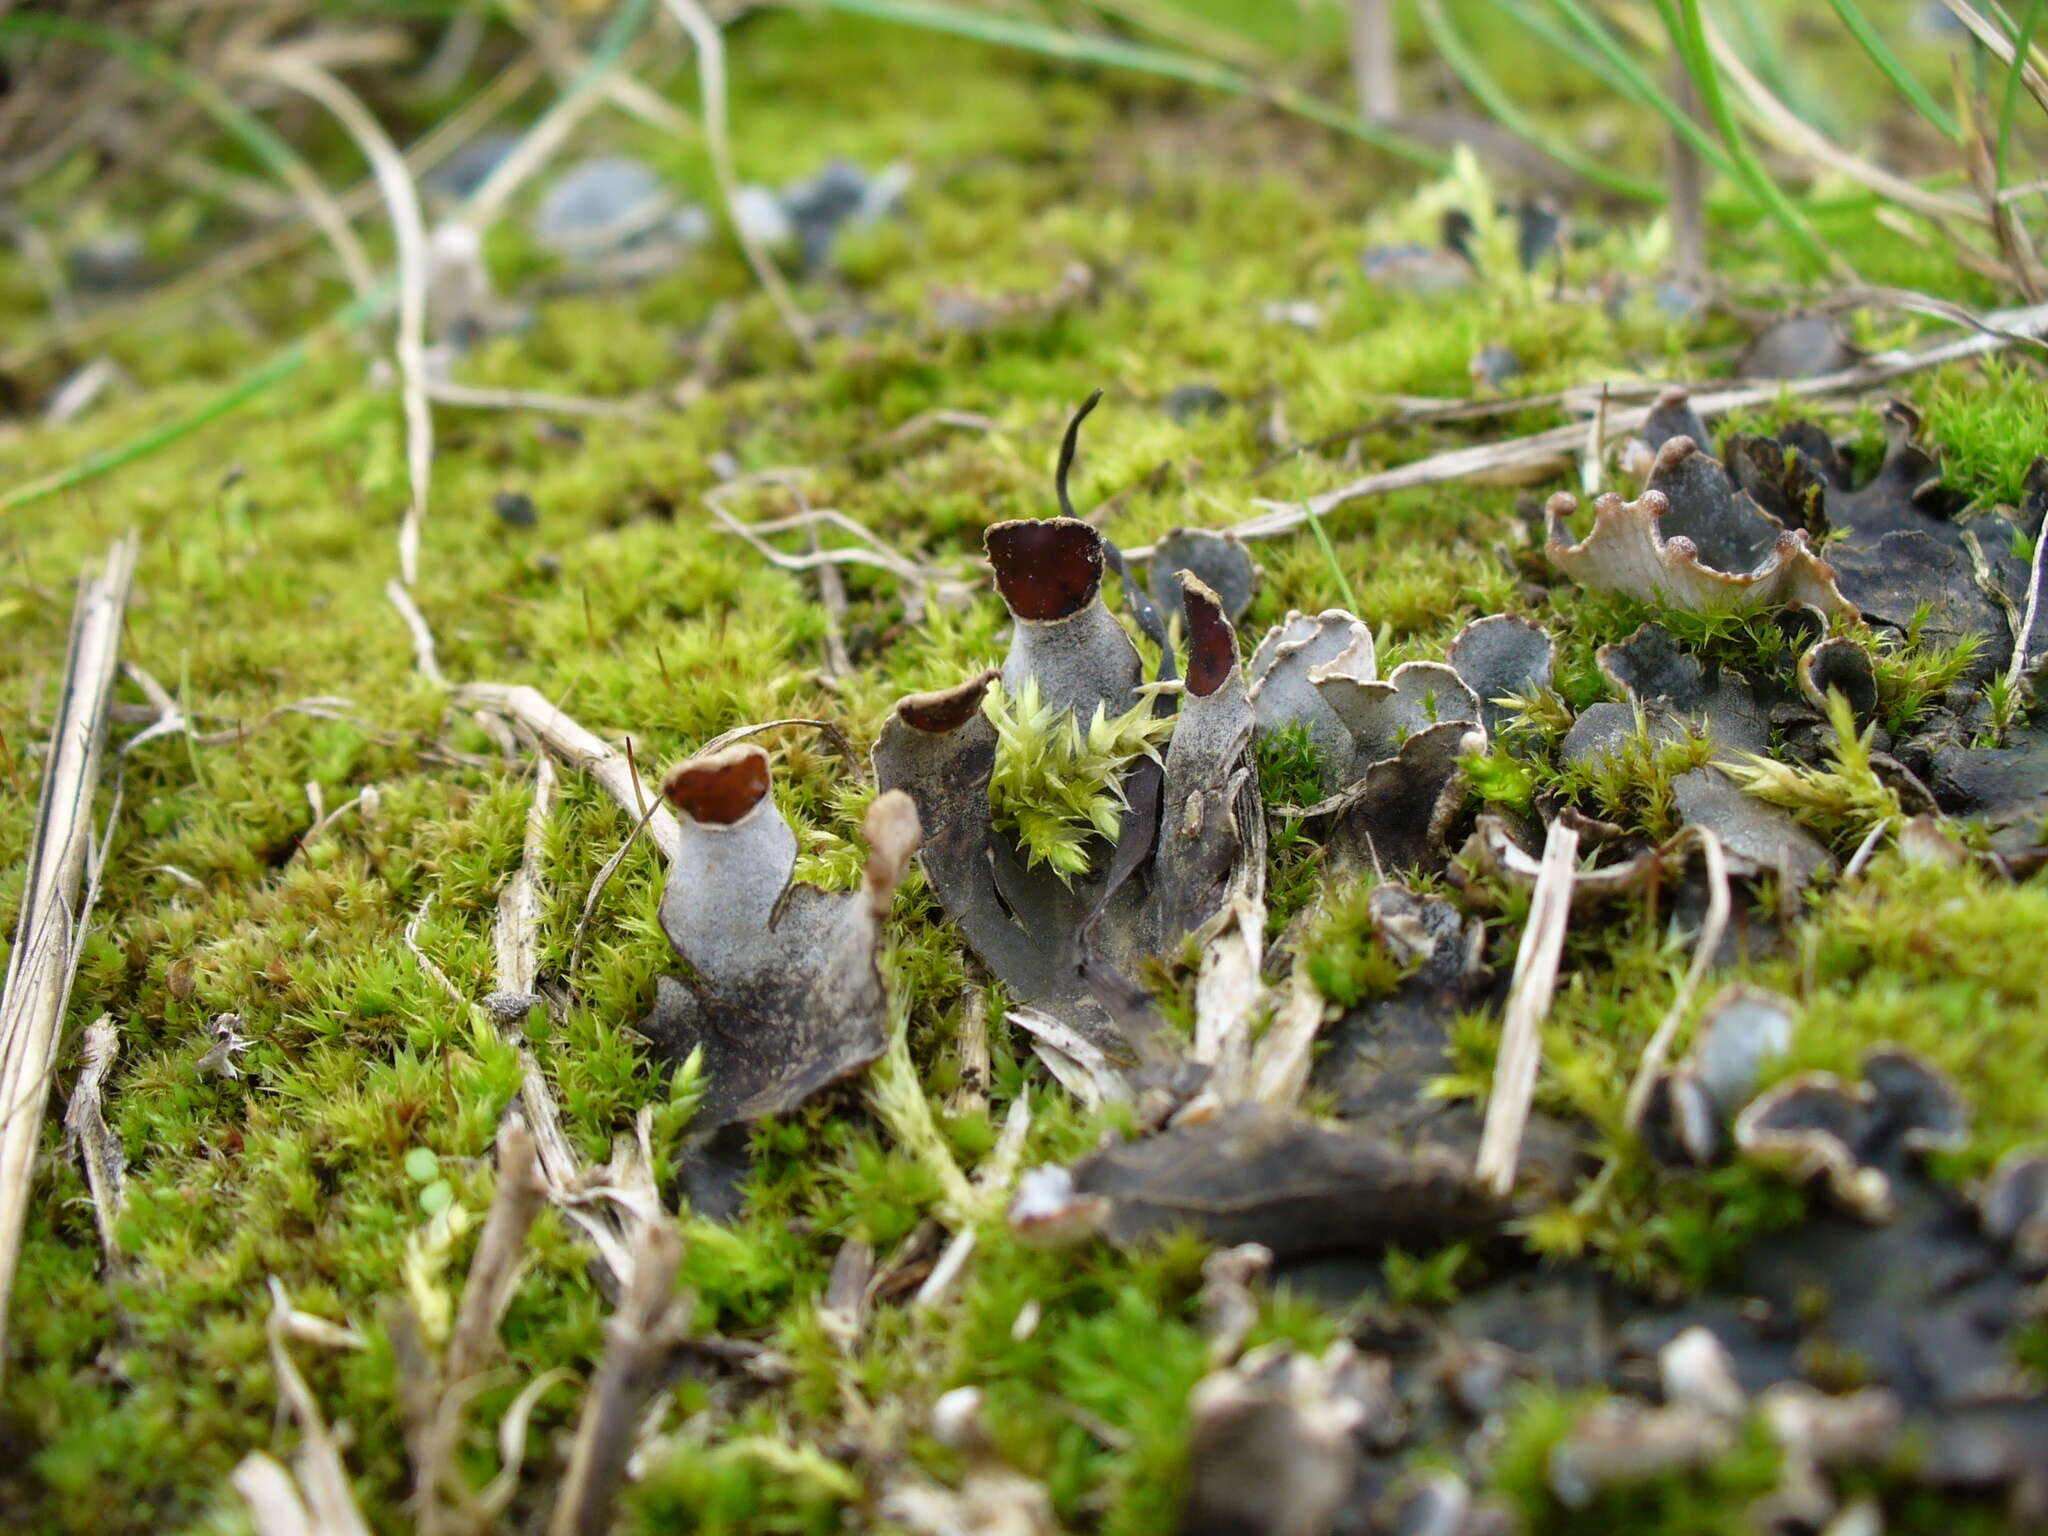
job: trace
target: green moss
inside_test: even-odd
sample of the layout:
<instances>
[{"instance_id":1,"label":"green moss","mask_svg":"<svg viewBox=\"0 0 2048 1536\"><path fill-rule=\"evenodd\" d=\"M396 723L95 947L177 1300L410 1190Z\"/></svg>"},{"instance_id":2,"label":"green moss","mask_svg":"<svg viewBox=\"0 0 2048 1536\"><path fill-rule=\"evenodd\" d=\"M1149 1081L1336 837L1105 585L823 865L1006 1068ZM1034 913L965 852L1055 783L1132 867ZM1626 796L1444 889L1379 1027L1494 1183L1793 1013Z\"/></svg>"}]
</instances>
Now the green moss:
<instances>
[{"instance_id":1,"label":"green moss","mask_svg":"<svg viewBox=\"0 0 2048 1536\"><path fill-rule=\"evenodd\" d=\"M1677 831L1672 785L1679 776L1712 763L1716 750L1710 735L1685 723L1677 734L1667 737L1660 728L1655 730L1639 710L1633 731L1613 750L1596 753L1583 762L1560 766L1554 777L1555 786L1601 818L1662 839Z\"/></svg>"},{"instance_id":2,"label":"green moss","mask_svg":"<svg viewBox=\"0 0 2048 1536\"><path fill-rule=\"evenodd\" d=\"M1268 815L1268 844L1267 913L1268 939L1274 938L1315 897L1323 849L1311 836L1304 818ZM1320 755L1303 726L1295 725L1276 732L1263 732L1254 741L1262 799L1268 807L1300 807L1315 803L1321 797L1323 772Z\"/></svg>"},{"instance_id":3,"label":"green moss","mask_svg":"<svg viewBox=\"0 0 2048 1536\"><path fill-rule=\"evenodd\" d=\"M1302 953L1317 989L1332 1003L1346 1010L1393 991L1410 968L1381 943L1369 904L1373 882L1360 880L1333 893L1302 945Z\"/></svg>"},{"instance_id":4,"label":"green moss","mask_svg":"<svg viewBox=\"0 0 2048 1536\"><path fill-rule=\"evenodd\" d=\"M1795 816L1842 844L1854 844L1879 827L1894 825L1904 818L1897 792L1879 776L1872 763L1875 725L1858 730L1849 704L1840 693L1831 691L1827 700L1831 731L1827 768L1808 768L1783 763L1752 754L1722 769L1750 794L1790 810Z\"/></svg>"},{"instance_id":5,"label":"green moss","mask_svg":"<svg viewBox=\"0 0 2048 1536\"><path fill-rule=\"evenodd\" d=\"M1114 840L1128 806L1121 785L1139 757L1158 757L1174 719L1156 712L1149 696L1113 718L1100 703L1085 725L1074 712L1045 701L1035 678L1027 678L1013 699L999 681L991 683L981 707L996 734L995 762L988 782L992 825L1015 839L1029 865L1044 864L1067 884L1088 872L1096 856Z\"/></svg>"},{"instance_id":6,"label":"green moss","mask_svg":"<svg viewBox=\"0 0 2048 1536\"><path fill-rule=\"evenodd\" d=\"M2038 417L2040 386L2038 374L2022 360L1993 358L1977 369L1945 369L1933 376L1921 395L1928 439L1939 445L1943 474L1949 483L1966 488L1981 506L2021 505L2025 472L2039 454Z\"/></svg>"},{"instance_id":7,"label":"green moss","mask_svg":"<svg viewBox=\"0 0 2048 1536\"><path fill-rule=\"evenodd\" d=\"M1662 1475L1637 1486L1605 1491L1581 1509L1565 1510L1549 1493L1548 1467L1553 1448L1566 1437L1577 1418L1597 1401L1592 1395L1563 1396L1530 1389L1517 1402L1496 1457L1502 1489L1521 1510L1532 1532L1572 1532L1616 1529L1652 1530L1672 1536L1719 1536L1748 1504L1761 1500L1777 1483L1780 1456L1776 1445L1761 1422L1749 1422L1734 1452L1700 1472Z\"/></svg>"}]
</instances>

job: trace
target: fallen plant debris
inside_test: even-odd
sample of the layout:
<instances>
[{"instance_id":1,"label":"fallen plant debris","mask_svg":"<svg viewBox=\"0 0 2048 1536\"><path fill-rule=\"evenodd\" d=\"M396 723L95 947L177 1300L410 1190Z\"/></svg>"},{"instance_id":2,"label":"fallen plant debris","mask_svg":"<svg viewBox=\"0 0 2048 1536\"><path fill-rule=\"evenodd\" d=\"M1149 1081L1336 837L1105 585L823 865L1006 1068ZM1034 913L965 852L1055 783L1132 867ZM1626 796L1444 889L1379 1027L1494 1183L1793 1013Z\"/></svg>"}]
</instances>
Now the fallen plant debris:
<instances>
[{"instance_id":1,"label":"fallen plant debris","mask_svg":"<svg viewBox=\"0 0 2048 1536\"><path fill-rule=\"evenodd\" d=\"M88 568L80 577L31 841L27 848L16 929L0 994L0 1370L4 1370L8 1305L19 1261L44 1106L51 1086L61 1025L105 867L106 846L95 847L93 816L124 617L133 580L139 542L132 533L115 542L97 569Z\"/></svg>"},{"instance_id":2,"label":"fallen plant debris","mask_svg":"<svg viewBox=\"0 0 2048 1536\"><path fill-rule=\"evenodd\" d=\"M1064 1242L1099 1234L1121 1244L1134 1244L1188 1226L1212 1244L1257 1243L1282 1260L1337 1249L1373 1249L1478 1230L1498 1214L1454 1157L1410 1156L1392 1144L1338 1132L1282 1111L1241 1105L1139 1141L1107 1147L1072 1170L1043 1169L1011 1207L1011 1224L1037 1241Z\"/></svg>"},{"instance_id":3,"label":"fallen plant debris","mask_svg":"<svg viewBox=\"0 0 2048 1536\"><path fill-rule=\"evenodd\" d=\"M104 1081L118 1054L118 1036L110 1018L103 1016L88 1027L83 1041L85 1065L64 1112L65 1134L84 1167L99 1232L106 1270L111 1279L118 1273L120 1254L116 1231L125 1201L126 1158L122 1147L106 1123L104 1112Z\"/></svg>"}]
</instances>

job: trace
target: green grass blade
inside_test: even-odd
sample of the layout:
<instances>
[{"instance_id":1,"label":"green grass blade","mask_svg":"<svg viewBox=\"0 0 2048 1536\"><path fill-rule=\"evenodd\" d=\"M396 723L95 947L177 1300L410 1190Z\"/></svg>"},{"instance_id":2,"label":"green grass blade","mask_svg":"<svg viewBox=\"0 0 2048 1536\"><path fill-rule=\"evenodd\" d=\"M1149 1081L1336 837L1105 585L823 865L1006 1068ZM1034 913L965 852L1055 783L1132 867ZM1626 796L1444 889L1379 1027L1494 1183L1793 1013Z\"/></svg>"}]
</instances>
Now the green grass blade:
<instances>
[{"instance_id":1,"label":"green grass blade","mask_svg":"<svg viewBox=\"0 0 2048 1536\"><path fill-rule=\"evenodd\" d=\"M1523 0L1489 0L1494 9L1510 18L1570 64L1591 74L1619 98L1634 99L1633 88L1627 79L1598 51L1589 52Z\"/></svg>"},{"instance_id":2,"label":"green grass blade","mask_svg":"<svg viewBox=\"0 0 2048 1536\"><path fill-rule=\"evenodd\" d=\"M12 488L0 498L0 513L36 501L130 464L243 407L302 366L311 356L315 342L327 331L350 329L365 322L396 286L389 279L367 299L352 302L312 333L292 343L193 410L165 424L119 444L92 453L69 466Z\"/></svg>"},{"instance_id":3,"label":"green grass blade","mask_svg":"<svg viewBox=\"0 0 2048 1536\"><path fill-rule=\"evenodd\" d=\"M1305 459L1297 460L1296 471L1301 505L1320 549L1330 569L1338 592L1347 610L1356 616L1360 612L1359 605L1339 557L1307 490L1307 465Z\"/></svg>"},{"instance_id":4,"label":"green grass blade","mask_svg":"<svg viewBox=\"0 0 2048 1536\"><path fill-rule=\"evenodd\" d=\"M157 45L91 23L43 15L0 16L0 36L34 36L76 43L120 58L140 74L163 82L199 107L304 200L311 218L331 240L351 285L360 296L375 284L373 267L343 212L334 203L313 169L290 144L256 116L240 106L211 81Z\"/></svg>"},{"instance_id":5,"label":"green grass blade","mask_svg":"<svg viewBox=\"0 0 2048 1536\"><path fill-rule=\"evenodd\" d=\"M1995 150L1995 187L2001 191L2005 187L2008 152L2024 70L2031 57L2033 40L2043 0L2029 0L2016 42L2013 67L2009 71L2001 105L1998 137Z\"/></svg>"},{"instance_id":6,"label":"green grass blade","mask_svg":"<svg viewBox=\"0 0 2048 1536\"><path fill-rule=\"evenodd\" d=\"M1420 13L1436 49L1467 89L1502 125L1552 159L1592 183L1621 195L1654 204L1666 201L1662 188L1609 169L1586 157L1534 122L1506 95L1457 32L1439 0L1422 0Z\"/></svg>"},{"instance_id":7,"label":"green grass blade","mask_svg":"<svg viewBox=\"0 0 2048 1536\"><path fill-rule=\"evenodd\" d=\"M1273 87L1240 71L1197 56L1116 39L1085 36L1007 16L992 15L919 0L815 0L819 8L939 32L1081 64L1091 64L1182 81L1268 103L1278 109L1347 134L1399 158L1439 173L1449 165L1447 156L1330 103L1286 87Z\"/></svg>"},{"instance_id":8,"label":"green grass blade","mask_svg":"<svg viewBox=\"0 0 2048 1536\"><path fill-rule=\"evenodd\" d=\"M386 278L375 290L350 302L306 335L289 344L184 415L125 442L91 454L73 464L0 493L0 514L37 501L136 461L237 410L300 369L311 356L316 343L329 331L347 332L369 321L395 288L395 278ZM643 24L653 0L624 0L593 45L586 67L528 133L536 132L601 78L625 51Z\"/></svg>"},{"instance_id":9,"label":"green grass blade","mask_svg":"<svg viewBox=\"0 0 2048 1536\"><path fill-rule=\"evenodd\" d=\"M1951 142L1960 142L1961 134L1957 122L1907 70L1854 0L1830 0L1831 5L1846 28L1895 89Z\"/></svg>"},{"instance_id":10,"label":"green grass blade","mask_svg":"<svg viewBox=\"0 0 2048 1536\"><path fill-rule=\"evenodd\" d=\"M1649 79L1594 16L1577 0L1552 0L1555 7L1575 31L1622 82L1630 98L1662 115L1670 127L1712 166L1728 178L1742 185L1743 178L1721 144L1687 113L1679 109L1666 92Z\"/></svg>"},{"instance_id":11,"label":"green grass blade","mask_svg":"<svg viewBox=\"0 0 2048 1536\"><path fill-rule=\"evenodd\" d=\"M1305 500L1302 504L1317 542L1332 572L1346 609L1354 614L1358 613L1358 602L1340 563L1332 542L1324 528L1320 515L1316 513L1311 503Z\"/></svg>"},{"instance_id":12,"label":"green grass blade","mask_svg":"<svg viewBox=\"0 0 2048 1536\"><path fill-rule=\"evenodd\" d=\"M1818 238L1810 224L1748 148L1720 82L1720 76L1708 50L1698 0L1656 0L1675 47L1695 83L1701 99L1737 169L1737 173L1772 218L1818 271L1839 268L1841 263Z\"/></svg>"},{"instance_id":13,"label":"green grass blade","mask_svg":"<svg viewBox=\"0 0 2048 1536\"><path fill-rule=\"evenodd\" d=\"M1775 96L1813 123L1817 130L1833 132L1825 104L1816 100L1794 80L1753 0L1733 0L1731 8L1736 26L1740 33L1749 66Z\"/></svg>"},{"instance_id":14,"label":"green grass blade","mask_svg":"<svg viewBox=\"0 0 2048 1536\"><path fill-rule=\"evenodd\" d=\"M209 80L154 44L87 22L49 15L19 14L0 17L0 37L35 36L76 43L119 57L139 72L166 83L207 112L219 125L272 171L288 179L306 164L293 148L262 121L235 102Z\"/></svg>"}]
</instances>

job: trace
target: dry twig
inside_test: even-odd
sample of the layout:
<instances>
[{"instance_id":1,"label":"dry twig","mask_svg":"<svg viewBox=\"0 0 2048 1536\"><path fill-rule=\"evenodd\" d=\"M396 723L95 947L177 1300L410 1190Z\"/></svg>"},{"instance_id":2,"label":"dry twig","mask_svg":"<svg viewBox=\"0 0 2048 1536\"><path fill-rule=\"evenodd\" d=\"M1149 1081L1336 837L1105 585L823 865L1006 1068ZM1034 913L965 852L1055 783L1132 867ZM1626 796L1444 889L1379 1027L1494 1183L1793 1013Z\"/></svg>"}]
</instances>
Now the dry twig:
<instances>
[{"instance_id":1,"label":"dry twig","mask_svg":"<svg viewBox=\"0 0 2048 1536\"><path fill-rule=\"evenodd\" d=\"M1963 24L1976 41L2008 69L2015 67L2018 56L2014 43L2004 30L1964 0L1944 0L1947 7ZM2029 93L2044 110L2048 110L2048 80L2034 63L2034 51L2031 47L2021 77Z\"/></svg>"},{"instance_id":2,"label":"dry twig","mask_svg":"<svg viewBox=\"0 0 2048 1536\"><path fill-rule=\"evenodd\" d=\"M1209 1091L1225 1102L1237 1102L1248 1093L1252 1076L1253 1020L1262 996L1261 973L1264 960L1264 903L1242 894L1222 913L1219 931L1204 945L1195 988L1196 1023L1192 1059L1210 1067Z\"/></svg>"},{"instance_id":3,"label":"dry twig","mask_svg":"<svg viewBox=\"0 0 2048 1536\"><path fill-rule=\"evenodd\" d=\"M431 630L404 582L394 577L386 583L386 596L399 613L407 628L411 638L417 670L434 687L446 689L449 685L438 664L436 643Z\"/></svg>"},{"instance_id":4,"label":"dry twig","mask_svg":"<svg viewBox=\"0 0 2048 1536\"><path fill-rule=\"evenodd\" d=\"M680 830L672 812L662 805L658 793L641 781L623 753L611 747L553 705L545 696L531 686L473 682L457 689L459 701L503 714L525 728L561 761L589 773L619 806L635 817L646 815L647 833L666 859L674 860L680 846Z\"/></svg>"},{"instance_id":5,"label":"dry twig","mask_svg":"<svg viewBox=\"0 0 2048 1536\"><path fill-rule=\"evenodd\" d=\"M443 1381L451 1391L483 1368L496 1350L498 1330L519 1281L527 1234L546 1199L532 1134L517 1117L509 1117L501 1124L496 1146L498 1177L495 1193L475 1251L443 1363Z\"/></svg>"},{"instance_id":6,"label":"dry twig","mask_svg":"<svg viewBox=\"0 0 2048 1536\"><path fill-rule=\"evenodd\" d=\"M1283 998L1276 1009L1271 1023L1255 1045L1248 1077L1247 1099L1253 1102L1288 1108L1298 1102L1307 1085L1314 1057L1314 1044L1322 1029L1327 1002L1310 977L1307 965L1297 957Z\"/></svg>"},{"instance_id":7,"label":"dry twig","mask_svg":"<svg viewBox=\"0 0 2048 1536\"><path fill-rule=\"evenodd\" d=\"M618 1311L606 1325L607 1346L589 1390L571 1458L549 1525L550 1536L603 1536L609 1528L610 1510L635 1440L634 1431L643 1408L687 1330L689 1303L673 1289L682 1256L681 1238L666 1218L643 1225L635 1242L629 1283Z\"/></svg>"},{"instance_id":8,"label":"dry twig","mask_svg":"<svg viewBox=\"0 0 2048 1536\"><path fill-rule=\"evenodd\" d=\"M399 266L399 306L396 353L403 384L411 501L399 535L401 577L407 587L416 584L419 542L427 508L433 449L431 411L427 397L424 346L428 268L427 238L417 188L403 155L360 99L329 73L295 52L272 51L255 62L259 71L299 91L326 107L343 125L371 165L392 221Z\"/></svg>"},{"instance_id":9,"label":"dry twig","mask_svg":"<svg viewBox=\"0 0 2048 1536\"><path fill-rule=\"evenodd\" d=\"M1578 842L1577 830L1559 817L1550 826L1504 1013L1496 1068L1474 1170L1475 1177L1497 1195L1506 1196L1513 1188L1541 1059L1541 1027L1551 1005L1570 910Z\"/></svg>"},{"instance_id":10,"label":"dry twig","mask_svg":"<svg viewBox=\"0 0 2048 1536\"><path fill-rule=\"evenodd\" d=\"M1626 1100L1625 1121L1632 1127L1640 1126L1652 1089L1669 1056L1670 1046L1720 945L1730 917L1731 900L1726 860L1720 838L1706 826L1695 825L1688 830L1697 836L1707 870L1709 904L1695 943L1693 958L1674 998L1646 1047Z\"/></svg>"},{"instance_id":11,"label":"dry twig","mask_svg":"<svg viewBox=\"0 0 2048 1536\"><path fill-rule=\"evenodd\" d=\"M1843 150L1797 115L1756 77L1718 28L1708 20L1705 33L1717 67L1747 98L1765 135L1786 150L1852 179L1891 201L1937 221L1952 220L1987 227L1992 219L1984 210L1964 200L1929 191L1908 180Z\"/></svg>"},{"instance_id":12,"label":"dry twig","mask_svg":"<svg viewBox=\"0 0 2048 1536\"><path fill-rule=\"evenodd\" d=\"M777 268L756 241L740 215L738 203L739 184L732 157L728 128L728 106L722 33L699 0L664 0L671 14L691 40L696 53L705 133L714 173L718 180L734 233L749 264L805 358L811 357L811 330Z\"/></svg>"},{"instance_id":13,"label":"dry twig","mask_svg":"<svg viewBox=\"0 0 2048 1536\"><path fill-rule=\"evenodd\" d=\"M633 419L648 415L653 402L635 398L615 400L532 391L482 388L435 379L426 385L428 398L438 404L477 409L531 411L551 415Z\"/></svg>"},{"instance_id":14,"label":"dry twig","mask_svg":"<svg viewBox=\"0 0 2048 1536\"><path fill-rule=\"evenodd\" d=\"M498 1183L467 1277L448 1345L437 1366L431 1361L415 1314L402 1307L394 1319L391 1344L400 1369L400 1394L408 1423L407 1443L414 1462L414 1513L421 1536L436 1536L451 1523L443 1494L456 1498L471 1529L484 1530L502 1512L514 1489L523 1459L526 1421L535 1400L562 1375L551 1371L532 1381L500 1423L501 1471L481 1494L470 1488L454 1461L465 1411L483 1383L481 1375L498 1345L498 1330L521 1275L528 1232L546 1197L531 1135L516 1113L502 1121L497 1142Z\"/></svg>"},{"instance_id":15,"label":"dry twig","mask_svg":"<svg viewBox=\"0 0 2048 1536\"><path fill-rule=\"evenodd\" d=\"M988 1023L987 982L976 963L970 960L967 983L963 990L961 1019L954 1044L960 1061L958 1084L948 1104L948 1112L956 1117L986 1110L992 1066Z\"/></svg>"},{"instance_id":16,"label":"dry twig","mask_svg":"<svg viewBox=\"0 0 2048 1536\"><path fill-rule=\"evenodd\" d=\"M119 1272L120 1258L115 1232L125 1199L125 1156L119 1139L110 1131L103 1114L104 1081L118 1052L118 1038L110 1016L104 1014L85 1031L83 1046L85 1065L66 1108L64 1123L68 1138L78 1152L92 1197L106 1274L111 1277Z\"/></svg>"},{"instance_id":17,"label":"dry twig","mask_svg":"<svg viewBox=\"0 0 2048 1536\"><path fill-rule=\"evenodd\" d=\"M259 1536L321 1536L291 1474L271 1456L261 1451L248 1454L231 1475L230 1481L247 1505Z\"/></svg>"},{"instance_id":18,"label":"dry twig","mask_svg":"<svg viewBox=\"0 0 2048 1536\"><path fill-rule=\"evenodd\" d=\"M0 1000L0 1368L4 1368L7 1306L19 1257L34 1162L64 1009L67 1003L91 898L85 877L91 843L91 811L115 677L121 626L136 562L137 542L132 533L115 542L98 574L89 571L80 583L60 694L22 886L20 918Z\"/></svg>"},{"instance_id":19,"label":"dry twig","mask_svg":"<svg viewBox=\"0 0 2048 1536\"><path fill-rule=\"evenodd\" d=\"M262 1522L263 1536L285 1536L286 1532L305 1532L309 1536L370 1536L370 1531L352 1497L345 1465L308 1384L297 1370L287 1347L290 1302L281 1285L272 1277L273 1308L267 1326L270 1353L281 1401L298 1424L301 1438L294 1478L261 1452L244 1459L233 1480ZM270 1524L271 1519L288 1520L296 1515L298 1524Z\"/></svg>"},{"instance_id":20,"label":"dry twig","mask_svg":"<svg viewBox=\"0 0 2048 1536\"><path fill-rule=\"evenodd\" d=\"M539 978L538 937L542 913L539 874L546 829L552 810L558 780L552 760L544 753L536 754L534 788L524 827L521 865L499 894L494 931L496 988L503 994L534 995Z\"/></svg>"},{"instance_id":21,"label":"dry twig","mask_svg":"<svg viewBox=\"0 0 2048 1536\"><path fill-rule=\"evenodd\" d=\"M615 1148L612 1164L594 1174L584 1168L561 1128L560 1111L539 1062L516 1027L534 1000L539 978L540 869L543 843L557 785L553 763L542 753L536 759L534 794L526 821L520 869L500 894L494 930L496 1006L481 1009L483 1027L495 1029L518 1048L521 1066L521 1106L546 1194L589 1239L605 1269L623 1286L629 1278L631 1226L650 1215L644 1186L651 1181L646 1156ZM647 1111L643 1110L639 1130L644 1149Z\"/></svg>"}]
</instances>

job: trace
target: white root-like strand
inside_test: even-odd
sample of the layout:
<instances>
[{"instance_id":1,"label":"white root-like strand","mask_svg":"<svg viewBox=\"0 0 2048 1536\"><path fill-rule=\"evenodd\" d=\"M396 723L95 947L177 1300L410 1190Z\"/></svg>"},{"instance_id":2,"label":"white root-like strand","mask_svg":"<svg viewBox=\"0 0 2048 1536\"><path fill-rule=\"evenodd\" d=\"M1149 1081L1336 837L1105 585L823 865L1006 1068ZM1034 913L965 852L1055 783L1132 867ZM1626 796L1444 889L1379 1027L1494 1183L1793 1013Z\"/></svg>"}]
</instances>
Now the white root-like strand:
<instances>
[{"instance_id":1,"label":"white root-like strand","mask_svg":"<svg viewBox=\"0 0 2048 1536\"><path fill-rule=\"evenodd\" d=\"M713 171L719 184L733 232L748 263L795 342L808 358L811 352L811 329L780 273L739 214L739 184L730 147L724 48L720 27L698 0L663 0L672 17L691 40L696 55L705 134Z\"/></svg>"},{"instance_id":2,"label":"white root-like strand","mask_svg":"<svg viewBox=\"0 0 2048 1536\"><path fill-rule=\"evenodd\" d=\"M331 74L296 53L276 49L258 60L260 70L321 104L339 120L370 164L391 218L399 269L399 303L395 352L402 380L411 500L399 534L401 578L408 587L416 584L420 536L427 510L433 451L431 408L427 395L424 339L428 274L428 243L417 187L401 152L363 102Z\"/></svg>"},{"instance_id":3,"label":"white root-like strand","mask_svg":"<svg viewBox=\"0 0 2048 1536\"><path fill-rule=\"evenodd\" d=\"M385 594L405 623L412 642L416 668L427 681L437 688L448 688L448 683L438 664L436 641L431 630L406 585L396 577L386 583Z\"/></svg>"},{"instance_id":4,"label":"white root-like strand","mask_svg":"<svg viewBox=\"0 0 2048 1536\"><path fill-rule=\"evenodd\" d=\"M1704 825L1689 829L1698 837L1708 876L1708 907L1696 941L1693 957L1676 995L1646 1047L1626 1100L1626 1122L1639 1129L1653 1088L1668 1059L1671 1045L1726 931L1732 906L1726 858L1720 838Z\"/></svg>"}]
</instances>

